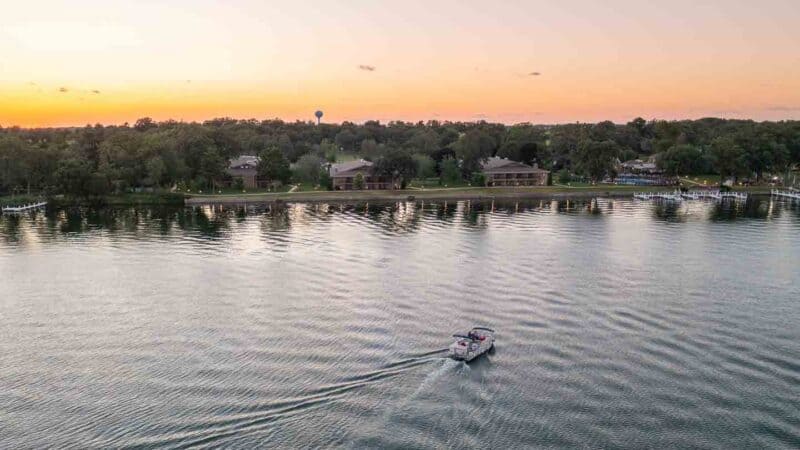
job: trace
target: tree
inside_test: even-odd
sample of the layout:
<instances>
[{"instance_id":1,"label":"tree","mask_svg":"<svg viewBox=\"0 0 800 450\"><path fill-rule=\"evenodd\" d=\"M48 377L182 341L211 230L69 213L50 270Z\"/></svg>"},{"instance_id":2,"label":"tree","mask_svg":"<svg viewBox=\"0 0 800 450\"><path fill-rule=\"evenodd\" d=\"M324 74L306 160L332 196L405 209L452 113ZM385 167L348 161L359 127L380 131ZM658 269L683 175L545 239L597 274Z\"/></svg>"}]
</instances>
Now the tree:
<instances>
[{"instance_id":1,"label":"tree","mask_svg":"<svg viewBox=\"0 0 800 450\"><path fill-rule=\"evenodd\" d=\"M434 130L422 128L415 131L411 136L406 143L406 145L410 152L431 155L439 149L440 141L439 136Z\"/></svg>"},{"instance_id":2,"label":"tree","mask_svg":"<svg viewBox=\"0 0 800 450\"><path fill-rule=\"evenodd\" d=\"M545 165L548 158L547 151L545 130L541 127L528 124L521 124L512 126L508 130L502 144L497 152L497 156L529 164L536 162L541 165Z\"/></svg>"},{"instance_id":3,"label":"tree","mask_svg":"<svg viewBox=\"0 0 800 450\"><path fill-rule=\"evenodd\" d=\"M709 165L702 151L698 148L690 144L680 144L672 147L657 158L657 164L666 174L671 176L682 175L691 175L708 173Z\"/></svg>"},{"instance_id":4,"label":"tree","mask_svg":"<svg viewBox=\"0 0 800 450\"><path fill-rule=\"evenodd\" d=\"M137 120L136 121L133 128L137 131L144 132L157 127L158 126L152 119L148 117L144 117Z\"/></svg>"},{"instance_id":5,"label":"tree","mask_svg":"<svg viewBox=\"0 0 800 450\"><path fill-rule=\"evenodd\" d=\"M300 181L316 185L319 181L322 169L323 161L320 157L312 154L305 154L297 162L294 171L294 177L296 181Z\"/></svg>"},{"instance_id":6,"label":"tree","mask_svg":"<svg viewBox=\"0 0 800 450\"><path fill-rule=\"evenodd\" d=\"M371 139L366 139L361 142L360 153L361 157L367 160L373 160L377 158L379 154L379 147L375 140Z\"/></svg>"},{"instance_id":7,"label":"tree","mask_svg":"<svg viewBox=\"0 0 800 450\"><path fill-rule=\"evenodd\" d=\"M465 178L469 176L474 172L481 171L482 167L482 163L492 156L496 144L492 137L482 130L476 129L468 132L457 141L454 145L454 149L458 158L461 160L461 169Z\"/></svg>"},{"instance_id":8,"label":"tree","mask_svg":"<svg viewBox=\"0 0 800 450\"><path fill-rule=\"evenodd\" d=\"M486 177L484 173L482 172L474 172L471 177L470 180L470 184L474 186L485 186L486 184Z\"/></svg>"},{"instance_id":9,"label":"tree","mask_svg":"<svg viewBox=\"0 0 800 450\"><path fill-rule=\"evenodd\" d=\"M273 145L261 152L260 159L257 169L259 176L266 179L271 183L278 181L284 184L289 182L291 175L289 164L283 154L278 147Z\"/></svg>"},{"instance_id":10,"label":"tree","mask_svg":"<svg viewBox=\"0 0 800 450\"><path fill-rule=\"evenodd\" d=\"M329 172L323 168L320 172L319 179L319 185L324 188L328 190L332 190L333 188L332 183L332 179Z\"/></svg>"},{"instance_id":11,"label":"tree","mask_svg":"<svg viewBox=\"0 0 800 450\"><path fill-rule=\"evenodd\" d=\"M728 176L735 179L745 173L747 169L744 151L731 137L718 137L711 142L710 150L710 154L713 166L720 176L720 186Z\"/></svg>"},{"instance_id":12,"label":"tree","mask_svg":"<svg viewBox=\"0 0 800 450\"><path fill-rule=\"evenodd\" d=\"M227 161L219 154L215 148L211 147L205 150L201 156L199 165L198 176L201 177L201 181L213 188L215 181L224 177L227 165Z\"/></svg>"},{"instance_id":13,"label":"tree","mask_svg":"<svg viewBox=\"0 0 800 450\"><path fill-rule=\"evenodd\" d=\"M356 139L355 135L349 129L345 129L336 134L335 141L338 146L347 151L354 152Z\"/></svg>"},{"instance_id":14,"label":"tree","mask_svg":"<svg viewBox=\"0 0 800 450\"><path fill-rule=\"evenodd\" d=\"M363 158L377 162L386 154L398 149L412 158L418 176L430 177L430 163L423 155L430 156L436 162L435 171L447 183L470 178L486 158L495 155L550 168L555 173L563 169L597 179L613 172L609 157L595 158L594 153L605 148L611 155L616 144L620 160L634 159L638 154L657 155L659 164L669 173L726 172L722 177L752 175L759 179L771 174L783 174L800 163L800 121L760 122L711 118L675 121L646 121L638 117L622 127L609 122L541 126L526 124L507 126L500 124L432 121L421 123L367 121L362 125L350 123L317 125L312 122L218 118L199 123L168 121L158 123L145 117L131 127L92 125L81 128L39 129L0 128L0 190L3 194L28 188L42 192L81 192L84 196L103 189L121 191L127 186L186 185L199 189L225 176L228 161L240 155L259 155L271 147L277 147L288 162L296 163L307 153L334 162L339 156L339 146L360 152ZM316 179L309 163L308 170L298 169L294 175L299 179ZM713 156L712 143L721 138L727 147L739 146L731 152L717 145ZM67 183L62 174L73 170L79 178L75 183ZM317 172L321 184L326 185L324 170ZM278 170L285 181L287 170ZM287 165L280 161L277 167L285 169Z\"/></svg>"},{"instance_id":15,"label":"tree","mask_svg":"<svg viewBox=\"0 0 800 450\"><path fill-rule=\"evenodd\" d=\"M419 154L419 153L412 156L415 162L416 166L416 175L420 178L432 178L436 176L436 164L434 160L429 156L425 154Z\"/></svg>"},{"instance_id":16,"label":"tree","mask_svg":"<svg viewBox=\"0 0 800 450\"><path fill-rule=\"evenodd\" d=\"M615 161L619 154L620 148L614 141L608 140L599 142L590 140L583 140L578 146L574 156L575 163L579 172L591 179L594 182L599 182L607 175L615 178Z\"/></svg>"},{"instance_id":17,"label":"tree","mask_svg":"<svg viewBox=\"0 0 800 450\"><path fill-rule=\"evenodd\" d=\"M4 136L0 135L0 191L4 191L14 190L30 178L30 169L25 158L30 149L26 142L15 136Z\"/></svg>"},{"instance_id":18,"label":"tree","mask_svg":"<svg viewBox=\"0 0 800 450\"><path fill-rule=\"evenodd\" d=\"M78 196L85 196L90 192L89 185L93 175L91 165L88 161L74 158L61 161L55 175L57 186L62 193Z\"/></svg>"},{"instance_id":19,"label":"tree","mask_svg":"<svg viewBox=\"0 0 800 450\"><path fill-rule=\"evenodd\" d=\"M441 166L440 182L443 184L455 183L461 180L461 170L458 164L458 161L454 158L447 158L442 161Z\"/></svg>"},{"instance_id":20,"label":"tree","mask_svg":"<svg viewBox=\"0 0 800 450\"><path fill-rule=\"evenodd\" d=\"M364 177L361 172L358 172L355 176L353 182L353 189L358 190L363 190L365 185L365 181Z\"/></svg>"},{"instance_id":21,"label":"tree","mask_svg":"<svg viewBox=\"0 0 800 450\"><path fill-rule=\"evenodd\" d=\"M321 156L327 160L328 162L335 163L337 159L337 147L334 143L327 139L323 139L319 146L319 152Z\"/></svg>"},{"instance_id":22,"label":"tree","mask_svg":"<svg viewBox=\"0 0 800 450\"><path fill-rule=\"evenodd\" d=\"M567 169L563 169L558 172L558 183L561 184L566 184L570 183L572 178L571 175Z\"/></svg>"},{"instance_id":23,"label":"tree","mask_svg":"<svg viewBox=\"0 0 800 450\"><path fill-rule=\"evenodd\" d=\"M406 183L416 176L417 166L415 160L407 153L398 149L390 149L374 163L374 167L375 173L381 176L391 177L393 184L398 185L402 188L405 188Z\"/></svg>"},{"instance_id":24,"label":"tree","mask_svg":"<svg viewBox=\"0 0 800 450\"><path fill-rule=\"evenodd\" d=\"M148 160L145 165L147 173L147 178L150 184L156 186L160 186L166 172L166 166L163 161L160 157L156 156Z\"/></svg>"}]
</instances>

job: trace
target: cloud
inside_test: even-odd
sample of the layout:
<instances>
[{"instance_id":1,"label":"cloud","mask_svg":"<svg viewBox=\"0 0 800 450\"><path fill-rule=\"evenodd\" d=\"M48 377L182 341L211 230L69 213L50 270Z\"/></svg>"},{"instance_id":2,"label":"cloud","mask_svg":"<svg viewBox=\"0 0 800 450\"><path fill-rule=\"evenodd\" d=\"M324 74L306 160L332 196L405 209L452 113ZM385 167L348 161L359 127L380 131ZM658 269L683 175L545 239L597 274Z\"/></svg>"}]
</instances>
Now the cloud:
<instances>
[{"instance_id":1,"label":"cloud","mask_svg":"<svg viewBox=\"0 0 800 450\"><path fill-rule=\"evenodd\" d=\"M529 76L536 77L541 75L541 72L536 71L526 74Z\"/></svg>"},{"instance_id":2,"label":"cloud","mask_svg":"<svg viewBox=\"0 0 800 450\"><path fill-rule=\"evenodd\" d=\"M772 106L765 109L769 111L784 112L789 112L800 111L800 106L780 105L775 105L777 106Z\"/></svg>"},{"instance_id":3,"label":"cloud","mask_svg":"<svg viewBox=\"0 0 800 450\"><path fill-rule=\"evenodd\" d=\"M363 65L363 64L358 66L358 69L364 71L372 72L376 70L376 67L371 65Z\"/></svg>"},{"instance_id":4,"label":"cloud","mask_svg":"<svg viewBox=\"0 0 800 450\"><path fill-rule=\"evenodd\" d=\"M60 87L58 90L58 92L62 93L66 93L70 91L69 90L67 87Z\"/></svg>"},{"instance_id":5,"label":"cloud","mask_svg":"<svg viewBox=\"0 0 800 450\"><path fill-rule=\"evenodd\" d=\"M488 115L484 113L477 113L473 115L473 119L478 119L483 120L488 119Z\"/></svg>"}]
</instances>

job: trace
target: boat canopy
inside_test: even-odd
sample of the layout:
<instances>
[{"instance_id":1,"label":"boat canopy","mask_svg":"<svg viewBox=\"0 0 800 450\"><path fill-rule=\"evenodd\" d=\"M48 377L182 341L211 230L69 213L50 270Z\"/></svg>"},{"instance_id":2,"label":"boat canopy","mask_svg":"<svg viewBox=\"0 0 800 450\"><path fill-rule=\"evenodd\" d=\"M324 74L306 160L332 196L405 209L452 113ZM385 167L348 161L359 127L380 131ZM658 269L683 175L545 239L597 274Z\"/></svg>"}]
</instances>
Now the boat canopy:
<instances>
[{"instance_id":1,"label":"boat canopy","mask_svg":"<svg viewBox=\"0 0 800 450\"><path fill-rule=\"evenodd\" d=\"M472 338L466 335L458 334L454 334L453 337L457 338L472 339Z\"/></svg>"},{"instance_id":2,"label":"boat canopy","mask_svg":"<svg viewBox=\"0 0 800 450\"><path fill-rule=\"evenodd\" d=\"M488 331L493 333L496 332L492 329L484 327L473 327L473 330L483 330Z\"/></svg>"}]
</instances>

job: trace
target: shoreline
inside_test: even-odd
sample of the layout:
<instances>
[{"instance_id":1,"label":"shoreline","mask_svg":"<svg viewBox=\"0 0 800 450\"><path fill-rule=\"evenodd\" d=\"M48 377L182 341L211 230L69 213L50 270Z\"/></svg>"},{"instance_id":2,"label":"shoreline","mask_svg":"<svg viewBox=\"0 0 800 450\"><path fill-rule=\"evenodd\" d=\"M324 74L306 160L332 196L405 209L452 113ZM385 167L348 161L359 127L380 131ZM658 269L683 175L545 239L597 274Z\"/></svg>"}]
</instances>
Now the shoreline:
<instances>
[{"instance_id":1,"label":"shoreline","mask_svg":"<svg viewBox=\"0 0 800 450\"><path fill-rule=\"evenodd\" d=\"M289 203L344 203L424 201L497 200L585 200L599 197L606 198L632 198L634 192L657 192L674 191L674 187L609 186L579 187L547 186L545 187L501 187L493 188L477 187L360 191L312 191L241 194L199 195L176 193L127 194L90 198L75 198L56 196L47 199L50 206L59 207L92 206L165 206L230 205ZM734 190L754 195L770 195L771 187L741 187ZM0 198L0 206L11 206L21 200L19 196L12 202L10 198Z\"/></svg>"},{"instance_id":2,"label":"shoreline","mask_svg":"<svg viewBox=\"0 0 800 450\"><path fill-rule=\"evenodd\" d=\"M186 196L185 205L219 204L228 205L232 204L271 203L313 203L383 201L387 202L421 200L513 200L517 199L546 200L589 199L597 197L612 198L631 198L635 192L656 192L673 191L675 187L653 187L649 188L633 186L570 187L549 186L545 187L487 188L465 188L414 190L374 191L324 191L281 193L234 194L196 196ZM769 194L770 187L737 188L736 191L747 192L753 195Z\"/></svg>"}]
</instances>

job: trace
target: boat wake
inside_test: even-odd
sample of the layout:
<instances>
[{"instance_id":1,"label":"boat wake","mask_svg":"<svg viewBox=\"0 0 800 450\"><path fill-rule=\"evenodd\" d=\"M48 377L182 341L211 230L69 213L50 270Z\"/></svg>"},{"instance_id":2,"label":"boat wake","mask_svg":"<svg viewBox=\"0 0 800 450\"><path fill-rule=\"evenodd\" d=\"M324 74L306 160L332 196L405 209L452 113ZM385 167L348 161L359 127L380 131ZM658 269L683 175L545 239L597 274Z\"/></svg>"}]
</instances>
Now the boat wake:
<instances>
[{"instance_id":1,"label":"boat wake","mask_svg":"<svg viewBox=\"0 0 800 450\"><path fill-rule=\"evenodd\" d=\"M224 439L250 432L267 430L277 422L288 420L302 413L325 405L342 397L349 392L399 375L416 367L435 361L445 361L442 366L425 379L431 379L428 384L456 365L467 365L456 361L436 356L447 350L441 349L428 352L413 354L407 358L387 364L374 371L345 378L337 383L317 388L302 397L253 405L238 410L235 414L219 419L193 424L171 433L169 437L161 437L135 443L132 447L155 447L188 448L211 445L216 446ZM421 384L419 393L423 388Z\"/></svg>"}]
</instances>

